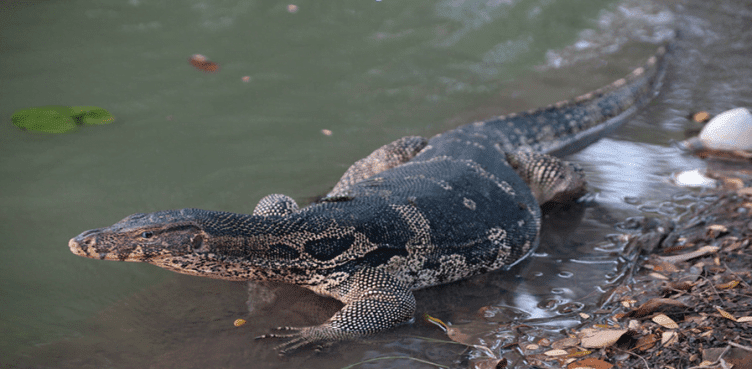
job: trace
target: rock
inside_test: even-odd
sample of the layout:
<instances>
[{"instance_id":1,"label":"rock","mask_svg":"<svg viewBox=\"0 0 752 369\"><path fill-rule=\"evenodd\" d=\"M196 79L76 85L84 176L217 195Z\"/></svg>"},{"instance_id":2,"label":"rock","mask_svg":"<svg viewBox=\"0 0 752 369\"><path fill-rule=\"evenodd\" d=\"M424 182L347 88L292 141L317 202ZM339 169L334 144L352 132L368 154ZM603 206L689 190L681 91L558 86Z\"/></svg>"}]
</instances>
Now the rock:
<instances>
[{"instance_id":1,"label":"rock","mask_svg":"<svg viewBox=\"0 0 752 369\"><path fill-rule=\"evenodd\" d=\"M682 142L681 146L686 149L693 151L704 149L710 150L729 151L734 151L738 150L747 151L752 151L752 115L747 108L736 108L721 113L711 119L703 128L698 136Z\"/></svg>"}]
</instances>

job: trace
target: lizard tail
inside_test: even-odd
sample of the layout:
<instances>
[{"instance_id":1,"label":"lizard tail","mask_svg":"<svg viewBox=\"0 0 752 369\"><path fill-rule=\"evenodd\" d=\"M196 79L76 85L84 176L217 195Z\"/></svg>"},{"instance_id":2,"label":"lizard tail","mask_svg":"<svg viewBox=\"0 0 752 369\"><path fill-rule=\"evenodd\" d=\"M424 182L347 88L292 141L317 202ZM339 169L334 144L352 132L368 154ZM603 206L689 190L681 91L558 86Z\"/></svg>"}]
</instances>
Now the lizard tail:
<instances>
[{"instance_id":1,"label":"lizard tail","mask_svg":"<svg viewBox=\"0 0 752 369\"><path fill-rule=\"evenodd\" d=\"M626 76L604 87L569 100L559 102L543 108L498 117L466 126L471 130L481 129L484 133L492 135L500 144L502 150L508 152L530 150L556 156L563 156L580 150L597 140L623 123L627 117L646 104L658 93L665 70L667 45L663 45L643 66L636 69Z\"/></svg>"}]
</instances>

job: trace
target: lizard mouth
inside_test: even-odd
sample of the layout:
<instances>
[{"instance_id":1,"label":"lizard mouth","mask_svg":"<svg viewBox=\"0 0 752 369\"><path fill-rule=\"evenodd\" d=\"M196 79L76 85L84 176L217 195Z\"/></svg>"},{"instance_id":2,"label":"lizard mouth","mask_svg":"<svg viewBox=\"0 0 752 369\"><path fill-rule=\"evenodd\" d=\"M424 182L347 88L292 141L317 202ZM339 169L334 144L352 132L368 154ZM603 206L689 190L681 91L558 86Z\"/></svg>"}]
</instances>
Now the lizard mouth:
<instances>
[{"instance_id":1,"label":"lizard mouth","mask_svg":"<svg viewBox=\"0 0 752 369\"><path fill-rule=\"evenodd\" d=\"M96 242L96 234L100 229L92 229L84 232L75 237L70 239L68 245L71 252L79 256L91 258L102 259L106 259L98 255L94 251L94 246Z\"/></svg>"},{"instance_id":2,"label":"lizard mouth","mask_svg":"<svg viewBox=\"0 0 752 369\"><path fill-rule=\"evenodd\" d=\"M104 250L98 247L97 240L99 234L103 228L86 231L73 238L70 239L68 245L71 252L76 255L89 258L104 260L127 261L128 254L120 253L114 253L108 250Z\"/></svg>"}]
</instances>

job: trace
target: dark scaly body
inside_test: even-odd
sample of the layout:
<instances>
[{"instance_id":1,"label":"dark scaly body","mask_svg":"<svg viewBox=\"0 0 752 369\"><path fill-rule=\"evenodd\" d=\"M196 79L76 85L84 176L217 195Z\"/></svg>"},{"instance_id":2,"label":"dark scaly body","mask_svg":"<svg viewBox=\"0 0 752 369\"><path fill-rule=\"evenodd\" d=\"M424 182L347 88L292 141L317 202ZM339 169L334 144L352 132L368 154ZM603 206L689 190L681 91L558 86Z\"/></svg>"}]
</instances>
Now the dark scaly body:
<instances>
[{"instance_id":1,"label":"dark scaly body","mask_svg":"<svg viewBox=\"0 0 752 369\"><path fill-rule=\"evenodd\" d=\"M654 57L627 77L597 91L543 109L500 117L459 127L429 139L409 136L386 145L353 165L329 195L319 202L299 210L293 200L283 195L271 195L261 200L251 215L190 209L131 215L111 227L84 232L69 242L70 249L78 255L102 259L146 262L181 273L231 280L275 280L296 284L342 301L346 306L321 326L295 329L288 342L280 346L284 352L306 345L359 337L386 329L412 318L415 302L411 290L454 281L476 274L511 266L534 249L540 227L540 202L565 200L583 194L584 184L581 173L569 165L542 153L561 154L593 141L651 98L660 82L664 48Z\"/></svg>"}]
</instances>

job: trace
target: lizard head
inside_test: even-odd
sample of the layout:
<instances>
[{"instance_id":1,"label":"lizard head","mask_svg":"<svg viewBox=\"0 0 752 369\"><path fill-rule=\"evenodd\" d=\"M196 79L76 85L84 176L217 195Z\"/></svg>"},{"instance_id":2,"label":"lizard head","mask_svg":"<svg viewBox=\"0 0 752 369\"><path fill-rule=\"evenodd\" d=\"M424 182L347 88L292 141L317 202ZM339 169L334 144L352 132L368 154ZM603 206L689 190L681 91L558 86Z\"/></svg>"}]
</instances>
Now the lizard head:
<instances>
[{"instance_id":1,"label":"lizard head","mask_svg":"<svg viewBox=\"0 0 752 369\"><path fill-rule=\"evenodd\" d=\"M68 244L71 251L77 255L94 259L150 263L159 267L184 274L231 280L246 280L267 279L271 269L293 266L299 254L294 248L280 243L268 242L266 234L279 232L274 221L268 219L273 218L286 225L284 217L272 217L238 214L195 209L183 209L131 215L111 226L86 231L71 239Z\"/></svg>"},{"instance_id":2,"label":"lizard head","mask_svg":"<svg viewBox=\"0 0 752 369\"><path fill-rule=\"evenodd\" d=\"M95 229L86 231L73 238L69 242L69 248L75 255L105 260L110 260L155 263L162 259L172 257L179 257L193 253L201 247L206 236L199 223L194 220L190 213L192 209L185 209L173 211L163 211L146 214L133 214L109 227Z\"/></svg>"}]
</instances>

